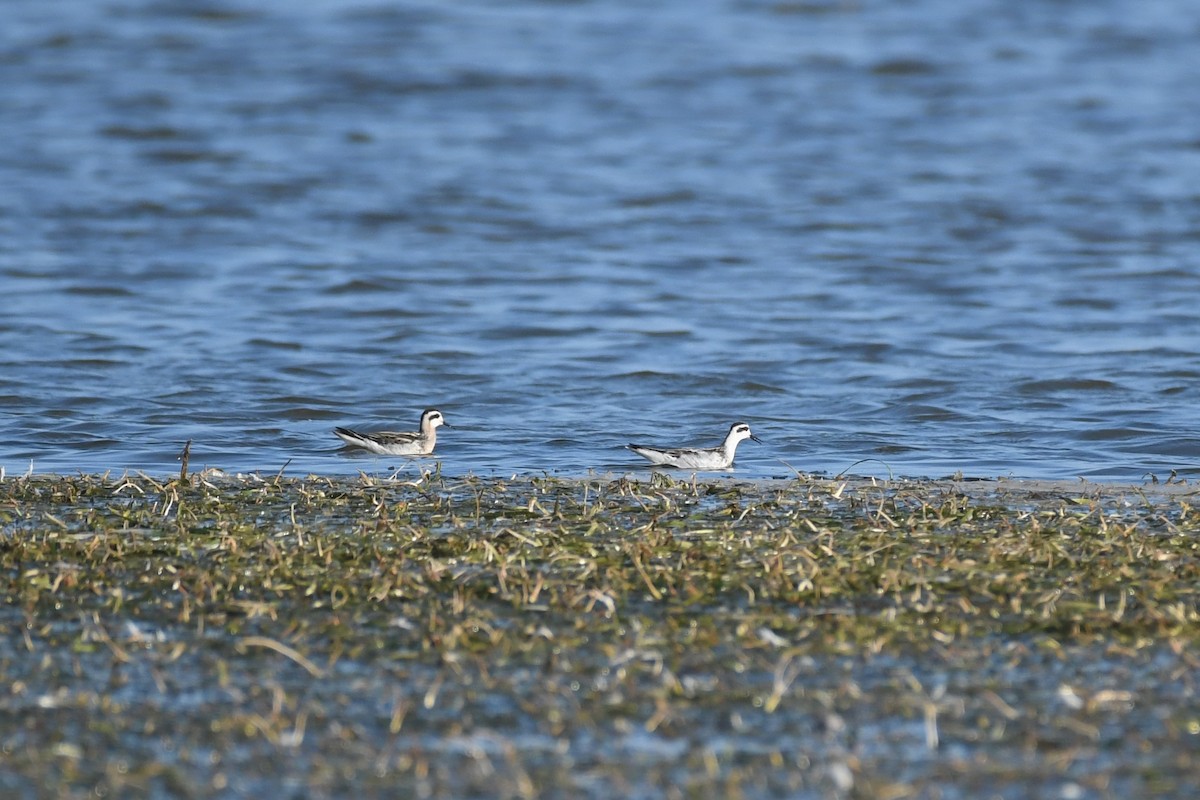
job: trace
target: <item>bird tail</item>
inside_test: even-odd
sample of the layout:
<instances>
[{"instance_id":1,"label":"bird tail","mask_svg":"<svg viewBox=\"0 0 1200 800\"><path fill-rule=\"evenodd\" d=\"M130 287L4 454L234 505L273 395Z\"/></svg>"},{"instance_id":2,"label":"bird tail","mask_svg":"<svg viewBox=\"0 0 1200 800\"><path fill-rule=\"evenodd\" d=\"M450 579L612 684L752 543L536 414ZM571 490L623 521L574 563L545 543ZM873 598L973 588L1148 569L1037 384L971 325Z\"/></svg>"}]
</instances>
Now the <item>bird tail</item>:
<instances>
[{"instance_id":1,"label":"bird tail","mask_svg":"<svg viewBox=\"0 0 1200 800\"><path fill-rule=\"evenodd\" d=\"M357 445L361 445L365 440L363 436L357 432L347 428L341 427L335 427L333 431L336 435L348 444Z\"/></svg>"}]
</instances>

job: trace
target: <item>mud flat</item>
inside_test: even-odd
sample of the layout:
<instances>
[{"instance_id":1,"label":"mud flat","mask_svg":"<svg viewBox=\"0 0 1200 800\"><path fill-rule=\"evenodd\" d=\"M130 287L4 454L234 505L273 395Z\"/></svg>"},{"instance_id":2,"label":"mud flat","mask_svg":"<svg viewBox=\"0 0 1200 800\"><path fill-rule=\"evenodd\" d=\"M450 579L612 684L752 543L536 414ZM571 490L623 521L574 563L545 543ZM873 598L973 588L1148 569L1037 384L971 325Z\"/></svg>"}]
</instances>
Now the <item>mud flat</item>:
<instances>
[{"instance_id":1,"label":"mud flat","mask_svg":"<svg viewBox=\"0 0 1200 800\"><path fill-rule=\"evenodd\" d=\"M1131 486L1024 481L694 480L677 477L501 480L428 474L409 480L196 476L177 482L142 476L10 477L0 483L0 555L5 601L0 617L0 795L7 797L676 797L1065 798L1200 797L1200 655L1200 518L1194 486L1176 483Z\"/></svg>"}]
</instances>

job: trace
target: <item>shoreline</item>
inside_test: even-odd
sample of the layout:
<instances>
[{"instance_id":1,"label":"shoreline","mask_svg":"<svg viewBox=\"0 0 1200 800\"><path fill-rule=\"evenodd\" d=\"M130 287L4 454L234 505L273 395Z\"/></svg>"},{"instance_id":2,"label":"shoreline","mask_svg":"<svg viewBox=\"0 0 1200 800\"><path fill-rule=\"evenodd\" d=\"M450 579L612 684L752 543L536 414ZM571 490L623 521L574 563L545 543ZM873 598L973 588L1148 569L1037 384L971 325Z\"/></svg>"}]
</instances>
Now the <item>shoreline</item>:
<instances>
[{"instance_id":1,"label":"shoreline","mask_svg":"<svg viewBox=\"0 0 1200 800\"><path fill-rule=\"evenodd\" d=\"M280 469L235 470L207 467L188 471L187 477L223 480L328 480L336 481L389 480L401 482L423 476L434 476L450 480L500 480L543 479L567 482L581 482L603 480L666 478L676 483L707 482L772 486L796 483L826 483L843 482L886 485L1022 486L1063 490L1075 486L1130 489L1158 487L1170 488L1192 487L1200 491L1200 479L1193 483L1186 477L1138 481L1126 479L1099 480L1084 477L1050 478L1013 475L991 476L936 476L902 475L886 478L874 475L850 473L799 472L777 477L742 477L731 470L695 471L659 468L594 471L583 474L563 474L543 471L511 472L496 474L466 472L454 474L442 471L440 461L414 459L412 464L424 467L415 472L400 470L381 470L375 474L364 470L353 473L290 473L286 464ZM108 479L142 477L165 483L180 478L177 468L160 473L137 469L54 472L4 472L0 480L37 479Z\"/></svg>"},{"instance_id":2,"label":"shoreline","mask_svg":"<svg viewBox=\"0 0 1200 800\"><path fill-rule=\"evenodd\" d=\"M187 474L185 485L204 483L212 486L273 484L277 486L318 482L349 486L419 486L433 479L443 484L476 483L512 484L546 482L569 486L623 482L661 484L677 487L725 487L773 491L809 486L831 491L844 487L843 491L895 491L953 492L972 497L1037 497L1054 495L1106 499L1129 496L1176 498L1200 493L1200 481L1193 483L1185 479L1154 480L1142 482L1011 477L912 477L882 478L860 475L828 476L821 474L800 473L790 478L746 478L716 473L657 470L598 473L582 477L532 473L507 475L445 475L436 467L414 474L399 471L377 475L361 472L356 475L288 475L281 472L256 471L231 473L210 468ZM180 486L179 475L158 476L142 471L108 472L84 473L40 473L0 476L0 483L18 481L113 481L145 480L160 486Z\"/></svg>"}]
</instances>

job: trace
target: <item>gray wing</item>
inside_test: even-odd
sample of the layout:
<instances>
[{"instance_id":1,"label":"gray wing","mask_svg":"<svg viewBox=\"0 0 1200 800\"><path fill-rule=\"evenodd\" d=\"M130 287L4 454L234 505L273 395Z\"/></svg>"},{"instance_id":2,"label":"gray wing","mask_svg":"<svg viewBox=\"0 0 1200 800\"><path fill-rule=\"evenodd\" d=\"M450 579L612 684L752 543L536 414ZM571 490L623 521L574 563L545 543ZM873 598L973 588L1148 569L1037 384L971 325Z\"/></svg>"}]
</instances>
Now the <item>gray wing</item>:
<instances>
[{"instance_id":1,"label":"gray wing","mask_svg":"<svg viewBox=\"0 0 1200 800\"><path fill-rule=\"evenodd\" d=\"M410 432L382 431L365 433L342 427L334 427L334 433L348 443L374 442L383 445L389 445L412 444L420 438L420 433Z\"/></svg>"},{"instance_id":2,"label":"gray wing","mask_svg":"<svg viewBox=\"0 0 1200 800\"><path fill-rule=\"evenodd\" d=\"M422 438L421 434L416 432L381 431L371 434L367 434L366 437L385 445L413 444Z\"/></svg>"}]
</instances>

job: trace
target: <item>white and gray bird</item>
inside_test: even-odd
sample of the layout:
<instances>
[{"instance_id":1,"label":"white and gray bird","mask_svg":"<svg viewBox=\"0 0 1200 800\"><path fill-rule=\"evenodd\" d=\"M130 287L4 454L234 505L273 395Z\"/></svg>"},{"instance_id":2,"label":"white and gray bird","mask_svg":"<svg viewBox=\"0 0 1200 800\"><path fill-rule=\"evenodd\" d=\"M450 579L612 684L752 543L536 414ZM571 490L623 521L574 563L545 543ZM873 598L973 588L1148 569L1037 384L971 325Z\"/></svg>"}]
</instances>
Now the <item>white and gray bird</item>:
<instances>
[{"instance_id":1,"label":"white and gray bird","mask_svg":"<svg viewBox=\"0 0 1200 800\"><path fill-rule=\"evenodd\" d=\"M364 433L341 427L335 428L333 432L348 445L362 448L378 454L407 456L428 455L433 452L437 439L436 429L443 425L450 427L445 421L440 411L433 409L426 409L421 415L420 430L415 432L384 431Z\"/></svg>"},{"instance_id":2,"label":"white and gray bird","mask_svg":"<svg viewBox=\"0 0 1200 800\"><path fill-rule=\"evenodd\" d=\"M647 459L655 465L698 470L717 470L726 469L732 466L738 444L743 440L748 438L761 443L757 436L753 435L748 424L743 422L736 422L731 427L722 445L715 448L662 448L631 443L627 447Z\"/></svg>"}]
</instances>

